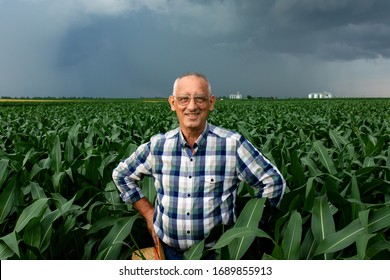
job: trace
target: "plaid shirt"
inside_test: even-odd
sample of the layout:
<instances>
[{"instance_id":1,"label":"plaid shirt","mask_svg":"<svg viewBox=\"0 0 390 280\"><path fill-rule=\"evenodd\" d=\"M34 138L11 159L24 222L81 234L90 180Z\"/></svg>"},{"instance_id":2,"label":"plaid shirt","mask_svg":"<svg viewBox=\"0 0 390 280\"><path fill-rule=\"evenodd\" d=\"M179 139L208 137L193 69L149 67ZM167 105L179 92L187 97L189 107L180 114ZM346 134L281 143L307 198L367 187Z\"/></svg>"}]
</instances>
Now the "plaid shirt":
<instances>
[{"instance_id":1,"label":"plaid shirt","mask_svg":"<svg viewBox=\"0 0 390 280\"><path fill-rule=\"evenodd\" d=\"M258 197L268 197L272 205L278 205L285 188L285 181L278 169L267 160L254 146L238 133L208 124L194 146L194 155L186 142L179 128L152 137L150 142L143 144L128 158L120 163L113 173L113 178L121 194L122 201L134 203L144 196L137 182L145 176L153 176L157 193L155 204L154 226L157 234L164 243L179 250L185 250L198 241L203 240L212 228L219 224L233 224L236 219L235 204L237 189L240 181L245 181L250 185L258 190Z\"/></svg>"}]
</instances>

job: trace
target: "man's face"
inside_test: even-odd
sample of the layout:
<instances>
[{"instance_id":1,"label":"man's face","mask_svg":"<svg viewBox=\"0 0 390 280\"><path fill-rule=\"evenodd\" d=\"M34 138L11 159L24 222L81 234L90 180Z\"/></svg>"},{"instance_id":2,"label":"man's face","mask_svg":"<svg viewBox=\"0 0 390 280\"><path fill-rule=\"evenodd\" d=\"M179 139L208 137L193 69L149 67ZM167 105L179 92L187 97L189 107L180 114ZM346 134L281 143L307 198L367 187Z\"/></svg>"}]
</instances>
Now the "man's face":
<instances>
[{"instance_id":1,"label":"man's face","mask_svg":"<svg viewBox=\"0 0 390 280\"><path fill-rule=\"evenodd\" d=\"M185 76L179 80L176 86L175 96L170 96L169 101L172 110L176 112L182 132L185 134L190 133L201 133L205 126L209 111L213 110L215 101L215 97L210 95L207 82L203 78L192 75L190 76Z\"/></svg>"}]
</instances>

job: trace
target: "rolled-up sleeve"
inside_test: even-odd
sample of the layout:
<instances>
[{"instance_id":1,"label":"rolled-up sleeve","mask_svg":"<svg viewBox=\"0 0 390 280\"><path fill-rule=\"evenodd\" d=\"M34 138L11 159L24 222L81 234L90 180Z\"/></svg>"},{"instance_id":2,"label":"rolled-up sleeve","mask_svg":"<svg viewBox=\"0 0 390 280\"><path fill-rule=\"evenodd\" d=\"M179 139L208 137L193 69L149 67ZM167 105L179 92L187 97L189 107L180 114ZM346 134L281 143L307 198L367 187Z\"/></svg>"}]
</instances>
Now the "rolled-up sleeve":
<instances>
[{"instance_id":1,"label":"rolled-up sleeve","mask_svg":"<svg viewBox=\"0 0 390 280\"><path fill-rule=\"evenodd\" d=\"M144 197L144 195L139 185L139 181L145 176L150 174L150 165L148 162L148 158L150 154L150 143L145 143L137 148L137 149L131 156L124 160L120 162L118 166L113 170L112 175L113 180L120 193L120 196L124 202L129 203L134 203L140 199Z\"/></svg>"},{"instance_id":2,"label":"rolled-up sleeve","mask_svg":"<svg viewBox=\"0 0 390 280\"><path fill-rule=\"evenodd\" d=\"M279 205L286 187L286 182L278 168L265 157L248 141L242 137L237 150L238 172L240 175L240 179L246 182L254 188L258 189L257 197L267 197L272 205L276 206Z\"/></svg>"}]
</instances>

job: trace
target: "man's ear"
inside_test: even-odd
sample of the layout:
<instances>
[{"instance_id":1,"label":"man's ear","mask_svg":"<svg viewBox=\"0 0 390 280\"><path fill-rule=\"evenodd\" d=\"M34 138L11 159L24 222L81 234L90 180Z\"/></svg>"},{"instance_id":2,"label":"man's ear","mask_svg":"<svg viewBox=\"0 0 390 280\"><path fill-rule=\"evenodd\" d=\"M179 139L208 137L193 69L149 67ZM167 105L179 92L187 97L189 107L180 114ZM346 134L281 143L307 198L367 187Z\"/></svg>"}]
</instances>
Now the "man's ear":
<instances>
[{"instance_id":1,"label":"man's ear","mask_svg":"<svg viewBox=\"0 0 390 280\"><path fill-rule=\"evenodd\" d=\"M171 107L171 110L174 111L176 110L175 105L175 99L173 95L170 95L168 99L168 101Z\"/></svg>"},{"instance_id":2,"label":"man's ear","mask_svg":"<svg viewBox=\"0 0 390 280\"><path fill-rule=\"evenodd\" d=\"M214 107L216 100L216 96L212 95L211 97L210 95L210 104L209 111L211 111L215 108Z\"/></svg>"}]
</instances>

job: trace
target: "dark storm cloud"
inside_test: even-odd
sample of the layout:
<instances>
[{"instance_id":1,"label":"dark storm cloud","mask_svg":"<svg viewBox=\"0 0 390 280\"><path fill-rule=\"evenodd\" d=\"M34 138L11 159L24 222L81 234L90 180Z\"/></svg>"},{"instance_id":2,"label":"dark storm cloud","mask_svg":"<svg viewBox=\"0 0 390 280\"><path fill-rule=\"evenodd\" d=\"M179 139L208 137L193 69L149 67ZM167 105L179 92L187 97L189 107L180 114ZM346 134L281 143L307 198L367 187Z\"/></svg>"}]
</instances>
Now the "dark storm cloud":
<instances>
[{"instance_id":1,"label":"dark storm cloud","mask_svg":"<svg viewBox=\"0 0 390 280\"><path fill-rule=\"evenodd\" d=\"M328 60L350 60L366 58L390 57L390 19L388 15L390 11L390 1L380 0L376 1L358 0L317 0L289 1L280 0L276 1L251 1L251 5L246 1L239 9L247 23L246 28L253 33L248 34L254 43L255 48L271 52L277 52L295 55L312 55Z\"/></svg>"},{"instance_id":2,"label":"dark storm cloud","mask_svg":"<svg viewBox=\"0 0 390 280\"><path fill-rule=\"evenodd\" d=\"M355 89L366 94L387 96L390 85L387 78L390 71L390 1L337 0L222 0L218 1L192 0L66 0L0 0L0 94L15 96L88 96L111 97L168 96L176 76L189 71L199 71L209 75L215 95L226 95L239 91L245 95L289 97L302 97L313 91L329 91L341 94Z\"/></svg>"}]
</instances>

